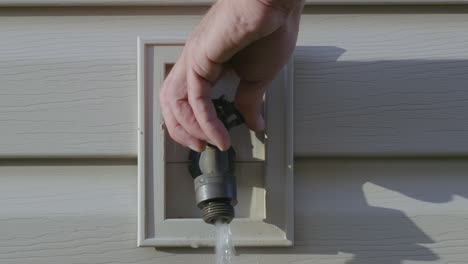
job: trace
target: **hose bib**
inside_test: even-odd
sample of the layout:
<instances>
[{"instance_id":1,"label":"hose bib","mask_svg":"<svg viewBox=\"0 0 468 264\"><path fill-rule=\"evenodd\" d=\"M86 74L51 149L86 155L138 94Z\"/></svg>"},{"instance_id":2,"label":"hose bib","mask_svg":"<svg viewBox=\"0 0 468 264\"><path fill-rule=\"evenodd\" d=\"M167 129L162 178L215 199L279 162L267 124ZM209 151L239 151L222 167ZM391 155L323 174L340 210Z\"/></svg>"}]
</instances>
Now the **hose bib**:
<instances>
[{"instance_id":1,"label":"hose bib","mask_svg":"<svg viewBox=\"0 0 468 264\"><path fill-rule=\"evenodd\" d=\"M236 179L234 174L235 164L235 152L232 146L226 151L222 151L209 143L203 152L199 152L191 151L189 158L190 161L189 168L190 173L194 181L195 197L197 206L203 211L203 218L206 223L213 224L218 221L226 223L230 223L235 216L234 207L237 203L237 192ZM213 101L218 117L223 123L228 130L235 126L243 123L243 118L235 108L233 103L227 101L222 97Z\"/></svg>"}]
</instances>

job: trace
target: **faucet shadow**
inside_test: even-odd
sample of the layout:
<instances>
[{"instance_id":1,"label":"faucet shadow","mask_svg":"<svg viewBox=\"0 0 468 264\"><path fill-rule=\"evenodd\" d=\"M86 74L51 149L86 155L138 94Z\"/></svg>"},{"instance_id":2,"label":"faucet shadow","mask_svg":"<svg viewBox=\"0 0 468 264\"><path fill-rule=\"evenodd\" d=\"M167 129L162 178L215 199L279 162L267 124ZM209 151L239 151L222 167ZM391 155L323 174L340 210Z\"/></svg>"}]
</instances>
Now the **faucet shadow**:
<instances>
[{"instance_id":1,"label":"faucet shadow","mask_svg":"<svg viewBox=\"0 0 468 264\"><path fill-rule=\"evenodd\" d=\"M295 255L310 255L311 262L315 258L322 260L329 258L327 263L363 264L367 263L402 264L408 261L438 261L442 258L431 249L438 241L437 234L423 232L422 224L432 220L428 217L411 212L420 210L416 206L429 206L451 202L455 196L468 200L468 158L459 156L448 159L441 157L418 157L417 153L410 157L381 158L371 157L356 158L345 154L335 158L316 157L296 160L295 177L295 246L288 248L238 248L239 256L254 254L266 255L273 254L280 258ZM418 100L430 100L429 96L420 98L426 88L435 93L440 89L446 92L465 93L467 81L462 73L468 69L468 61L457 60L338 61L346 51L338 47L325 46L321 47L298 47L296 51L300 56L295 63L310 63L310 67L317 67L317 73L312 76L311 86L296 87L295 96L314 96L318 94L315 84L330 83L330 91L325 93L325 103L333 103L333 92L343 90L356 91L356 98L363 86L375 88L381 99L405 96L404 103L410 106ZM455 144L467 144L466 129L449 131L453 137L441 137L435 145L461 148ZM418 115L410 107L403 111L388 111L388 118L394 119L398 127L405 127L404 123L417 119ZM462 113L466 102L460 100L442 111L447 114L459 111L457 116L446 122L458 120L461 126L468 121L468 115ZM210 253L213 249L164 249L170 252L201 254ZM393 144L384 138L372 137L365 148ZM443 230L456 231L456 227L446 226L441 223L432 223ZM380 197L382 188L392 193L392 200ZM367 69L364 74L350 74L353 69ZM399 131L394 137L406 140L404 131ZM322 122L329 117L316 117L319 130ZM358 120L364 124L370 122L365 114ZM429 120L424 124L430 128L438 125ZM398 94L401 90L410 91L405 95ZM357 99L355 107L361 107ZM341 252L352 256L341 256ZM454 137L461 139L455 143Z\"/></svg>"}]
</instances>

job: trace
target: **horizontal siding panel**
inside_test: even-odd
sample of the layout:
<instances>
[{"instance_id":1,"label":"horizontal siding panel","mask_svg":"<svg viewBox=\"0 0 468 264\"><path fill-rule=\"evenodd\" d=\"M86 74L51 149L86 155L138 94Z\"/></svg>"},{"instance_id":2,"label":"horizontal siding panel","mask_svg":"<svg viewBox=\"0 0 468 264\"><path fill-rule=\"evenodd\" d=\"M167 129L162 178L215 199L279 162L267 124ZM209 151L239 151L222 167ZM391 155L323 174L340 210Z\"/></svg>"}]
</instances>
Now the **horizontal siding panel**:
<instances>
[{"instance_id":1,"label":"horizontal siding panel","mask_svg":"<svg viewBox=\"0 0 468 264\"><path fill-rule=\"evenodd\" d=\"M296 156L401 155L466 155L468 151L466 93L468 58L468 17L462 8L444 8L444 14L438 8L353 8L351 14L347 8L319 8L306 8L302 22L295 59L295 140ZM136 40L138 36L151 37L169 37L186 36L207 8L133 8L10 8L0 9L0 31L3 39L0 45L0 125L2 132L0 139L0 157L136 157L136 103Z\"/></svg>"},{"instance_id":2,"label":"horizontal siding panel","mask_svg":"<svg viewBox=\"0 0 468 264\"><path fill-rule=\"evenodd\" d=\"M380 155L384 156L407 155L466 155L468 151L468 42L468 32L459 26L468 27L468 18L467 14L451 15L359 15L332 16L322 15L304 17L302 30L295 55L295 135L297 156L331 156Z\"/></svg>"},{"instance_id":3,"label":"horizontal siding panel","mask_svg":"<svg viewBox=\"0 0 468 264\"><path fill-rule=\"evenodd\" d=\"M82 9L76 13L70 9L63 9L52 11L26 10L26 16L20 11L14 12L7 9L0 10L0 19L2 39L0 46L0 126L2 131L0 139L0 156L16 157L91 156L100 157L111 156L136 157L137 143L137 36L175 37L187 35L199 19L203 9L199 9L189 14L169 15L168 9L154 9L149 13L141 14L142 9L135 8L133 13L124 9L106 11ZM89 11L89 16L84 15Z\"/></svg>"},{"instance_id":4,"label":"horizontal siding panel","mask_svg":"<svg viewBox=\"0 0 468 264\"><path fill-rule=\"evenodd\" d=\"M468 164L465 160L383 159L379 160L353 159L301 159L296 162L295 215L295 248L239 249L238 263L270 263L275 264L296 263L340 264L345 263L374 263L377 258L380 263L419 263L424 260L433 263L465 263L468 250L468 213L466 209L468 205ZM213 249L172 249L136 248L136 204L137 192L136 179L137 169L135 164L104 163L99 166L99 161L56 163L50 161L34 162L17 160L13 162L2 162L0 173L0 263L17 264L44 264L67 263L97 264L112 263L160 264L213 263Z\"/></svg>"},{"instance_id":5,"label":"horizontal siding panel","mask_svg":"<svg viewBox=\"0 0 468 264\"><path fill-rule=\"evenodd\" d=\"M468 188L466 160L408 159L401 160L395 159L303 159L298 162L296 168L295 186L296 238L297 251L313 259L303 263L414 263L429 262L434 263L463 262L467 247L465 230L468 225L465 210L468 199Z\"/></svg>"}]
</instances>

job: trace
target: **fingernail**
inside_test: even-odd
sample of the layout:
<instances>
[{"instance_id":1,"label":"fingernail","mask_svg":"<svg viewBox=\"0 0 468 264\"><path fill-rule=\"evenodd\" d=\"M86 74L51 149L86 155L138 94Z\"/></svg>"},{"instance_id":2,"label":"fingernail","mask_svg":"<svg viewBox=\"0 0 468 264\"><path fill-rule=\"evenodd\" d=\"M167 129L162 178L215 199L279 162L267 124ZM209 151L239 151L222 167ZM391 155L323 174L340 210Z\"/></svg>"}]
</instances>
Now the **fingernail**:
<instances>
[{"instance_id":1,"label":"fingernail","mask_svg":"<svg viewBox=\"0 0 468 264\"><path fill-rule=\"evenodd\" d=\"M257 130L259 131L263 131L265 128L265 122L263 118L264 117L259 116L257 119L256 126L257 124Z\"/></svg>"},{"instance_id":2,"label":"fingernail","mask_svg":"<svg viewBox=\"0 0 468 264\"><path fill-rule=\"evenodd\" d=\"M196 152L202 152L203 151L199 146L193 145L189 145L188 147L192 150Z\"/></svg>"},{"instance_id":3,"label":"fingernail","mask_svg":"<svg viewBox=\"0 0 468 264\"><path fill-rule=\"evenodd\" d=\"M261 120L258 122L258 127L261 129L259 130L264 130L265 128L265 119L264 121L263 117L258 118Z\"/></svg>"},{"instance_id":4,"label":"fingernail","mask_svg":"<svg viewBox=\"0 0 468 264\"><path fill-rule=\"evenodd\" d=\"M217 145L218 149L222 151L227 151L230 147L230 145L223 146L219 145Z\"/></svg>"},{"instance_id":5,"label":"fingernail","mask_svg":"<svg viewBox=\"0 0 468 264\"><path fill-rule=\"evenodd\" d=\"M209 144L215 146L221 151L225 151L229 149L230 147L230 145L222 146L224 145L214 143L213 141L208 141Z\"/></svg>"}]
</instances>

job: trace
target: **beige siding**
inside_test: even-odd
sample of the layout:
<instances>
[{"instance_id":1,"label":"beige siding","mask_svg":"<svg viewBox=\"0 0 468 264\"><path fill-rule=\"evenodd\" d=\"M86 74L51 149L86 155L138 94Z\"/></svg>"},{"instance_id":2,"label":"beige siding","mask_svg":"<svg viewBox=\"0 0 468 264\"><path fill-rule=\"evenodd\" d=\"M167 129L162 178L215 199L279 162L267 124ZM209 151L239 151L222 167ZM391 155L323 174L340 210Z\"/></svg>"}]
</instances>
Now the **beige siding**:
<instances>
[{"instance_id":1,"label":"beige siding","mask_svg":"<svg viewBox=\"0 0 468 264\"><path fill-rule=\"evenodd\" d=\"M274 264L295 263L420 263L425 260L434 263L464 263L468 249L468 235L465 231L467 225L468 187L468 164L465 160L383 159L377 160L355 159L302 159L297 161L296 172L295 217L296 221L296 248L270 249L239 249L241 263L270 263ZM0 263L16 264L35 263L81 263L85 264L116 263L201 263L212 263L213 255L211 249L174 249L158 250L136 247L136 164L95 164L101 161L87 161L77 165L64 163L38 162L29 166L30 162L4 163L0 171Z\"/></svg>"},{"instance_id":2,"label":"beige siding","mask_svg":"<svg viewBox=\"0 0 468 264\"><path fill-rule=\"evenodd\" d=\"M468 154L467 128L468 11L466 6L306 7L295 55L295 155L301 158L296 161L295 196L295 248L239 249L241 263L303 264L376 263L391 264L426 263L466 263L468 248L468 194L467 159L452 158ZM137 222L136 113L137 109L136 66L137 37L185 37L205 12L207 7L84 7L26 8L0 8L0 158L21 157L16 160L0 159L0 264L101 263L211 263L213 255L211 249L172 249L136 248ZM337 158L337 156L409 156L447 156L447 158ZM30 5L32 1L17 1L16 5ZM69 157L61 161L49 157ZM0 0L0 5L13 2Z\"/></svg>"},{"instance_id":3,"label":"beige siding","mask_svg":"<svg viewBox=\"0 0 468 264\"><path fill-rule=\"evenodd\" d=\"M450 14L424 13L435 12L436 8L409 8L389 9L361 8L350 9L355 13L345 14L346 8L308 8L303 18L296 54L295 112L296 156L346 155L445 155L466 154L468 147L466 139L466 103L468 95L465 91L468 65L468 17L461 8L443 9ZM0 44L0 96L0 125L2 129L0 156L34 157L61 156L136 157L136 45L137 36L157 37L186 36L205 9L159 8L65 8L11 9L5 8L0 11L2 40ZM395 14L399 10L405 14Z\"/></svg>"}]
</instances>

